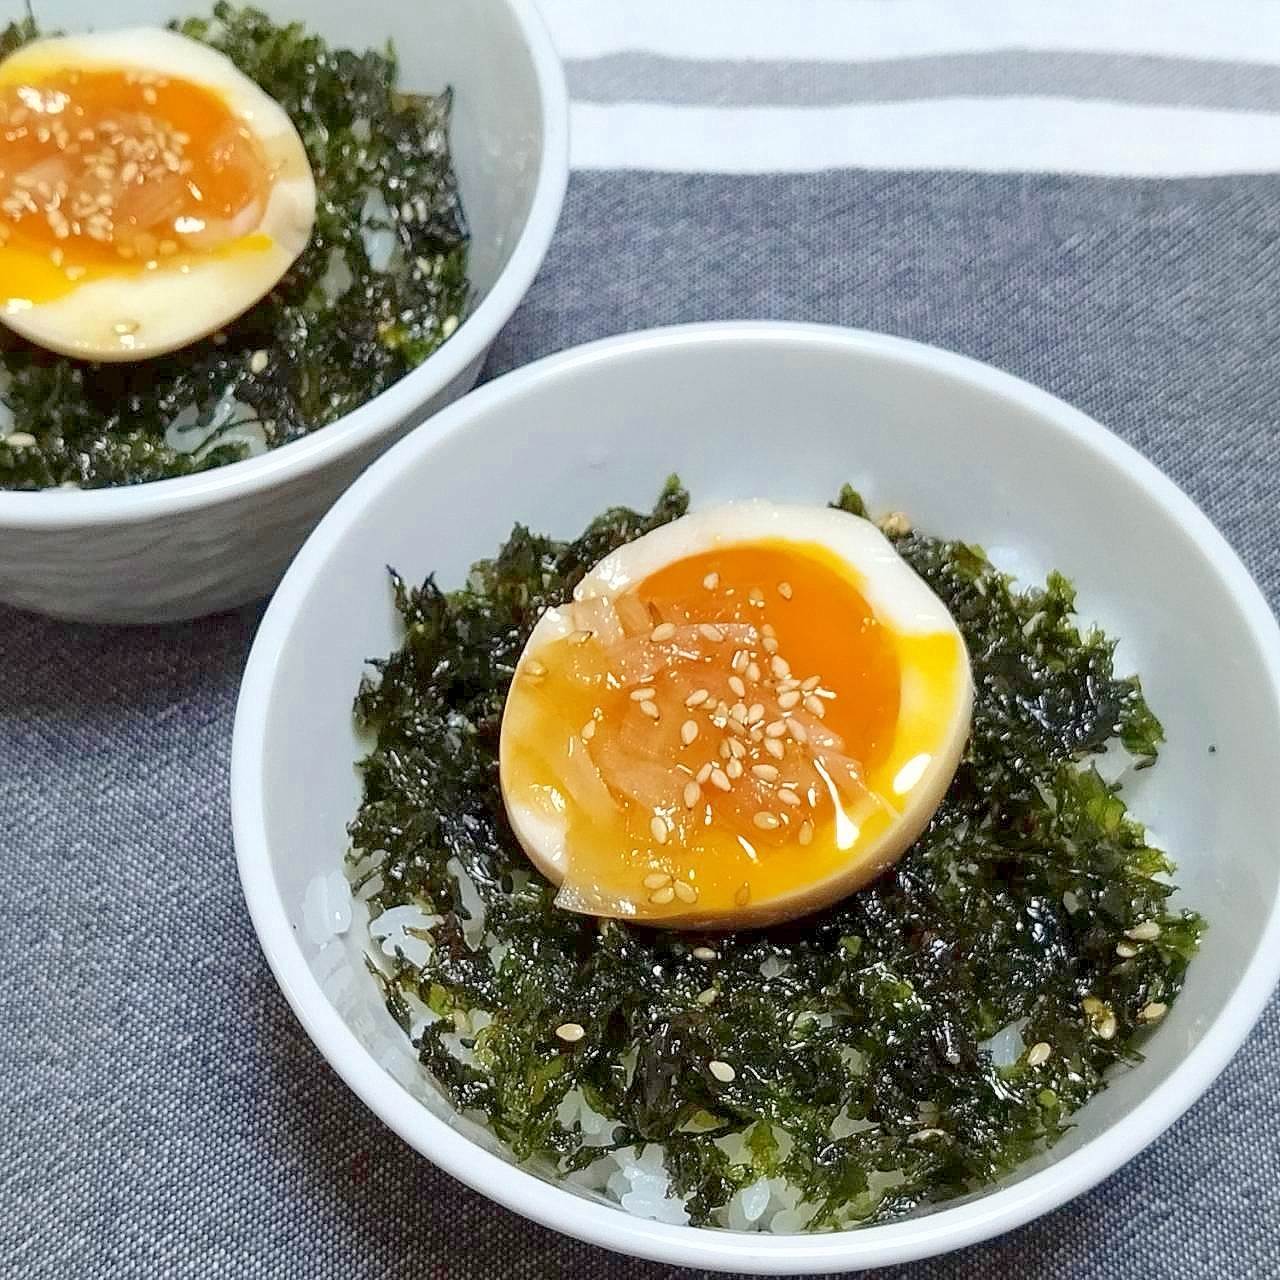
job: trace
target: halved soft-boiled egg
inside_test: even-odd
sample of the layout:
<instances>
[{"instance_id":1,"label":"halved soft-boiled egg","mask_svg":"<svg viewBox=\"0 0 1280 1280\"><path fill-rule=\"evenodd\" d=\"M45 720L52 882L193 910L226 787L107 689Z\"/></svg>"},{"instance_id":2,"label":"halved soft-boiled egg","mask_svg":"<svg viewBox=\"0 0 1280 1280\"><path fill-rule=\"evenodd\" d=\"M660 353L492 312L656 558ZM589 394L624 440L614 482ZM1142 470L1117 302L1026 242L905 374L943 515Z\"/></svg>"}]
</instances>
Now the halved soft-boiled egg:
<instances>
[{"instance_id":1,"label":"halved soft-boiled egg","mask_svg":"<svg viewBox=\"0 0 1280 1280\"><path fill-rule=\"evenodd\" d=\"M512 828L533 862L559 887L557 904L570 910L670 927L728 928L769 924L823 907L869 882L901 855L924 829L950 783L968 737L973 686L965 644L946 608L871 522L838 510L743 501L687 515L615 551L586 575L565 607L549 610L536 625L518 664L505 708L500 743L501 788Z\"/></svg>"},{"instance_id":2,"label":"halved soft-boiled egg","mask_svg":"<svg viewBox=\"0 0 1280 1280\"><path fill-rule=\"evenodd\" d=\"M135 29L31 42L0 63L0 319L29 340L62 353L98 361L138 359L176 349L211 333L241 314L273 288L308 243L315 216L315 187L305 149L287 113L220 53L168 30Z\"/></svg>"}]
</instances>

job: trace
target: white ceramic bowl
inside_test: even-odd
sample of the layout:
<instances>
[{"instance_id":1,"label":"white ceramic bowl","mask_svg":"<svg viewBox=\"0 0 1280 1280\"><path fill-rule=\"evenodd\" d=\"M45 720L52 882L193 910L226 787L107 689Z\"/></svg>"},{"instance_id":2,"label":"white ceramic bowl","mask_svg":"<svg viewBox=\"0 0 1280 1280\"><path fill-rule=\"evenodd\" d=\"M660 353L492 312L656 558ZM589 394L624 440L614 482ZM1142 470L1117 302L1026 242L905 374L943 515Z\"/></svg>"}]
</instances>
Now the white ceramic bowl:
<instances>
[{"instance_id":1,"label":"white ceramic bowl","mask_svg":"<svg viewBox=\"0 0 1280 1280\"><path fill-rule=\"evenodd\" d=\"M1280 805L1280 633L1262 597L1225 541L1176 487L1104 428L1045 393L969 360L897 339L831 328L741 323L640 333L560 354L494 381L445 411L390 452L341 499L303 548L269 607L247 666L235 727L231 781L235 836L243 887L260 941L281 986L314 1042L357 1094L410 1144L474 1188L535 1220L601 1245L674 1264L763 1273L842 1271L913 1260L990 1236L1040 1215L1109 1175L1164 1130L1213 1080L1252 1026L1280 972L1280 863L1274 855ZM826 502L849 479L880 509L904 509L925 529L976 541L1026 575L1058 566L1077 580L1081 611L1123 637L1119 661L1136 666L1168 736L1160 763L1128 794L1178 860L1183 899L1211 924L1180 1000L1152 1038L1141 1066L1118 1073L1060 1144L994 1189L928 1215L840 1234L771 1237L648 1223L512 1168L486 1136L461 1122L428 1083L365 973L341 873L345 825L359 801L351 704L363 661L399 643L384 565L417 579L434 570L445 587L461 584L470 560L493 553L516 520L567 537L609 504L650 505L668 472L680 473L698 504L740 495Z\"/></svg>"},{"instance_id":2,"label":"white ceramic bowl","mask_svg":"<svg viewBox=\"0 0 1280 1280\"><path fill-rule=\"evenodd\" d=\"M99 621L154 622L215 612L264 595L273 587L310 530L342 490L390 441L472 387L489 347L531 284L558 220L568 176L567 97L561 67L532 0L254 0L276 20L298 20L336 45L360 49L395 41L404 85L430 92L453 86L452 152L471 238L469 273L477 299L454 335L424 363L380 396L315 434L256 458L194 476L95 491L0 492L0 601L65 618ZM212 0L115 0L106 16L87 17L82 0L41 0L35 8L43 29L152 25L211 10ZM24 14L21 0L0 0L0 26Z\"/></svg>"}]
</instances>

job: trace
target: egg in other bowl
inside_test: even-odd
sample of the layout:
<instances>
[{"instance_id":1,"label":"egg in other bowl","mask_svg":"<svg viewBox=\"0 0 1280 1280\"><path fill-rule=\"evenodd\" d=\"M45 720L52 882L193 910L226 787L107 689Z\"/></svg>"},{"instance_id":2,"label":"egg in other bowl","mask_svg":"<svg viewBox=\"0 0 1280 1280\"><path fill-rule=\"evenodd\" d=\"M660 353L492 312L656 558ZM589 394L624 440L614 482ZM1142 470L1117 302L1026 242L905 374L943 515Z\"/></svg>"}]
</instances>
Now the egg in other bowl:
<instances>
[{"instance_id":1,"label":"egg in other bowl","mask_svg":"<svg viewBox=\"0 0 1280 1280\"><path fill-rule=\"evenodd\" d=\"M610 554L581 580L570 603L542 615L520 656L504 711L499 758L503 798L513 831L536 866L560 887L556 902L565 909L668 927L720 929L761 926L815 911L871 881L905 851L928 823L954 773L968 735L973 687L964 642L949 612L872 523L843 511L746 501L703 510L661 527Z\"/></svg>"},{"instance_id":2,"label":"egg in other bowl","mask_svg":"<svg viewBox=\"0 0 1280 1280\"><path fill-rule=\"evenodd\" d=\"M28 340L63 354L94 360L132 360L169 352L204 337L236 318L272 289L306 247L315 218L315 185L304 146L286 112L221 54L176 33L155 28L35 40L0 62L0 320Z\"/></svg>"}]
</instances>

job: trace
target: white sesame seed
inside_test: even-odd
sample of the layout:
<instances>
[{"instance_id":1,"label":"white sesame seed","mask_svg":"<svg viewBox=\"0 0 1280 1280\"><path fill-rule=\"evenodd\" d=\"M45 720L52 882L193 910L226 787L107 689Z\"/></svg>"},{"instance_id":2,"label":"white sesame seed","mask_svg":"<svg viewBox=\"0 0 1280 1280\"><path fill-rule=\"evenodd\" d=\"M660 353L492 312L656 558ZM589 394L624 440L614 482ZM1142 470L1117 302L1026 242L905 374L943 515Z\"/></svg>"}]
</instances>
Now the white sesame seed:
<instances>
[{"instance_id":1,"label":"white sesame seed","mask_svg":"<svg viewBox=\"0 0 1280 1280\"><path fill-rule=\"evenodd\" d=\"M1139 954L1139 948L1129 942L1123 941L1116 944L1115 950L1117 955L1124 959L1131 958Z\"/></svg>"},{"instance_id":2,"label":"white sesame seed","mask_svg":"<svg viewBox=\"0 0 1280 1280\"><path fill-rule=\"evenodd\" d=\"M778 651L779 645L777 639L767 636L762 639L762 646L767 653L772 655Z\"/></svg>"},{"instance_id":3,"label":"white sesame seed","mask_svg":"<svg viewBox=\"0 0 1280 1280\"><path fill-rule=\"evenodd\" d=\"M1028 1067L1038 1067L1047 1061L1051 1055L1052 1049L1048 1043L1041 1041L1033 1045L1027 1052L1026 1059Z\"/></svg>"},{"instance_id":4,"label":"white sesame seed","mask_svg":"<svg viewBox=\"0 0 1280 1280\"><path fill-rule=\"evenodd\" d=\"M781 709L786 710L790 710L800 703L802 696L798 691L793 689L780 694L778 698L778 704Z\"/></svg>"},{"instance_id":5,"label":"white sesame seed","mask_svg":"<svg viewBox=\"0 0 1280 1280\"><path fill-rule=\"evenodd\" d=\"M764 623L760 629L762 636L770 638L776 638L776 631L773 625L769 623Z\"/></svg>"},{"instance_id":6,"label":"white sesame seed","mask_svg":"<svg viewBox=\"0 0 1280 1280\"><path fill-rule=\"evenodd\" d=\"M33 434L21 431L14 431L4 437L0 437L0 441L13 448L22 448L36 445L36 438Z\"/></svg>"},{"instance_id":7,"label":"white sesame seed","mask_svg":"<svg viewBox=\"0 0 1280 1280\"><path fill-rule=\"evenodd\" d=\"M650 634L650 639L655 642L661 643L671 639L676 635L677 629L674 623L668 622L664 622L655 627Z\"/></svg>"},{"instance_id":8,"label":"white sesame seed","mask_svg":"<svg viewBox=\"0 0 1280 1280\"><path fill-rule=\"evenodd\" d=\"M649 701L655 699L656 695L656 689L647 686L638 688L632 691L629 696L632 701L641 702Z\"/></svg>"},{"instance_id":9,"label":"white sesame seed","mask_svg":"<svg viewBox=\"0 0 1280 1280\"><path fill-rule=\"evenodd\" d=\"M735 758L740 759L744 758L746 754L746 749L739 739L735 738L727 739L727 743L730 755Z\"/></svg>"},{"instance_id":10,"label":"white sesame seed","mask_svg":"<svg viewBox=\"0 0 1280 1280\"><path fill-rule=\"evenodd\" d=\"M731 783L726 773L718 767L713 767L709 776L711 782L713 786L722 791L726 792L731 789Z\"/></svg>"},{"instance_id":11,"label":"white sesame seed","mask_svg":"<svg viewBox=\"0 0 1280 1280\"><path fill-rule=\"evenodd\" d=\"M694 948L691 953L694 958L703 961L712 961L718 959L718 953L712 948L702 945Z\"/></svg>"},{"instance_id":12,"label":"white sesame seed","mask_svg":"<svg viewBox=\"0 0 1280 1280\"><path fill-rule=\"evenodd\" d=\"M699 770L695 776L695 781L701 784L707 782L714 770L714 765L710 762L706 762Z\"/></svg>"},{"instance_id":13,"label":"white sesame seed","mask_svg":"<svg viewBox=\"0 0 1280 1280\"><path fill-rule=\"evenodd\" d=\"M681 737L682 743L686 746L690 745L695 741L698 736L699 729L697 723L691 719L683 723L681 730Z\"/></svg>"},{"instance_id":14,"label":"white sesame seed","mask_svg":"<svg viewBox=\"0 0 1280 1280\"><path fill-rule=\"evenodd\" d=\"M684 786L682 798L686 808L693 809L701 801L702 794L700 785L695 781L690 781Z\"/></svg>"},{"instance_id":15,"label":"white sesame seed","mask_svg":"<svg viewBox=\"0 0 1280 1280\"><path fill-rule=\"evenodd\" d=\"M946 1131L940 1128L932 1127L920 1129L908 1136L907 1141L913 1143L920 1143L938 1137L946 1137Z\"/></svg>"},{"instance_id":16,"label":"white sesame seed","mask_svg":"<svg viewBox=\"0 0 1280 1280\"><path fill-rule=\"evenodd\" d=\"M746 650L737 650L734 654L730 665L732 670L736 673L741 673L747 669L749 658Z\"/></svg>"},{"instance_id":17,"label":"white sesame seed","mask_svg":"<svg viewBox=\"0 0 1280 1280\"><path fill-rule=\"evenodd\" d=\"M569 1022L559 1025L555 1030L555 1034L558 1038L567 1043L576 1043L585 1037L585 1030L580 1024Z\"/></svg>"},{"instance_id":18,"label":"white sesame seed","mask_svg":"<svg viewBox=\"0 0 1280 1280\"><path fill-rule=\"evenodd\" d=\"M726 775L733 781L742 776L744 772L744 768L741 762L738 758L734 757L729 759L725 766Z\"/></svg>"},{"instance_id":19,"label":"white sesame seed","mask_svg":"<svg viewBox=\"0 0 1280 1280\"><path fill-rule=\"evenodd\" d=\"M718 996L718 992L713 988L708 988L700 993L696 999L697 1003L705 1006L713 1004L716 1000Z\"/></svg>"},{"instance_id":20,"label":"white sesame seed","mask_svg":"<svg viewBox=\"0 0 1280 1280\"><path fill-rule=\"evenodd\" d=\"M705 623L701 623L698 628L700 634L705 638L715 643L722 642L724 638L724 634L721 629L713 624Z\"/></svg>"},{"instance_id":21,"label":"white sesame seed","mask_svg":"<svg viewBox=\"0 0 1280 1280\"><path fill-rule=\"evenodd\" d=\"M583 727L581 731L581 736L584 741L589 741L594 737L596 730L596 722L590 719Z\"/></svg>"},{"instance_id":22,"label":"white sesame seed","mask_svg":"<svg viewBox=\"0 0 1280 1280\"><path fill-rule=\"evenodd\" d=\"M779 583L777 588L779 593L784 599L789 600L792 598L793 592L791 585L785 581Z\"/></svg>"},{"instance_id":23,"label":"white sesame seed","mask_svg":"<svg viewBox=\"0 0 1280 1280\"><path fill-rule=\"evenodd\" d=\"M811 692L818 687L821 682L821 677L816 675L808 678L802 682L800 687L806 692Z\"/></svg>"},{"instance_id":24,"label":"white sesame seed","mask_svg":"<svg viewBox=\"0 0 1280 1280\"><path fill-rule=\"evenodd\" d=\"M669 838L670 830L665 819L659 815L654 815L650 821L650 831L653 838L660 845L666 844Z\"/></svg>"},{"instance_id":25,"label":"white sesame seed","mask_svg":"<svg viewBox=\"0 0 1280 1280\"><path fill-rule=\"evenodd\" d=\"M706 702L710 695L708 690L704 688L700 688L689 695L685 700L686 707L692 709Z\"/></svg>"},{"instance_id":26,"label":"white sesame seed","mask_svg":"<svg viewBox=\"0 0 1280 1280\"><path fill-rule=\"evenodd\" d=\"M819 719L825 717L825 707L820 699L812 695L808 695L804 699L803 703L805 710Z\"/></svg>"},{"instance_id":27,"label":"white sesame seed","mask_svg":"<svg viewBox=\"0 0 1280 1280\"><path fill-rule=\"evenodd\" d=\"M1144 1006L1140 1011L1138 1017L1145 1022L1156 1022L1163 1018L1168 1010L1168 1006L1165 1002L1153 1001Z\"/></svg>"},{"instance_id":28,"label":"white sesame seed","mask_svg":"<svg viewBox=\"0 0 1280 1280\"><path fill-rule=\"evenodd\" d=\"M739 701L731 708L729 713L731 719L741 725L745 725L747 721L748 709L744 703Z\"/></svg>"},{"instance_id":29,"label":"white sesame seed","mask_svg":"<svg viewBox=\"0 0 1280 1280\"><path fill-rule=\"evenodd\" d=\"M715 572L711 572L706 575L703 580L703 587L709 590L715 590L719 584L719 575Z\"/></svg>"},{"instance_id":30,"label":"white sesame seed","mask_svg":"<svg viewBox=\"0 0 1280 1280\"><path fill-rule=\"evenodd\" d=\"M1119 1026L1112 1010L1101 1000L1094 996L1087 996L1081 1002L1081 1007L1089 1020L1090 1028L1099 1039L1108 1040L1114 1037Z\"/></svg>"},{"instance_id":31,"label":"white sesame seed","mask_svg":"<svg viewBox=\"0 0 1280 1280\"><path fill-rule=\"evenodd\" d=\"M745 697L746 689L744 682L739 676L734 675L729 678L728 683L731 690L739 699Z\"/></svg>"},{"instance_id":32,"label":"white sesame seed","mask_svg":"<svg viewBox=\"0 0 1280 1280\"><path fill-rule=\"evenodd\" d=\"M699 894L697 889L683 880L676 880L673 886L676 898L686 904L691 904L697 901Z\"/></svg>"},{"instance_id":33,"label":"white sesame seed","mask_svg":"<svg viewBox=\"0 0 1280 1280\"><path fill-rule=\"evenodd\" d=\"M269 363L269 355L265 350L259 349L254 352L250 358L249 365L250 372L256 375L265 371Z\"/></svg>"},{"instance_id":34,"label":"white sesame seed","mask_svg":"<svg viewBox=\"0 0 1280 1280\"><path fill-rule=\"evenodd\" d=\"M645 888L651 890L661 888L670 883L672 879L671 875L667 873L659 871L655 871L645 876L642 883Z\"/></svg>"},{"instance_id":35,"label":"white sesame seed","mask_svg":"<svg viewBox=\"0 0 1280 1280\"><path fill-rule=\"evenodd\" d=\"M802 744L807 743L808 739L808 732L804 725L794 720L787 721L788 732L795 741Z\"/></svg>"},{"instance_id":36,"label":"white sesame seed","mask_svg":"<svg viewBox=\"0 0 1280 1280\"><path fill-rule=\"evenodd\" d=\"M787 726L784 720L778 719L767 724L764 731L767 737L772 738L778 738L785 734Z\"/></svg>"},{"instance_id":37,"label":"white sesame seed","mask_svg":"<svg viewBox=\"0 0 1280 1280\"><path fill-rule=\"evenodd\" d=\"M766 764L758 764L751 767L752 774L757 778L764 781L773 782L779 778L779 770L774 766Z\"/></svg>"},{"instance_id":38,"label":"white sesame seed","mask_svg":"<svg viewBox=\"0 0 1280 1280\"><path fill-rule=\"evenodd\" d=\"M1153 920L1147 920L1126 931L1126 936L1135 941L1153 941L1161 935L1161 927L1159 923Z\"/></svg>"},{"instance_id":39,"label":"white sesame seed","mask_svg":"<svg viewBox=\"0 0 1280 1280\"><path fill-rule=\"evenodd\" d=\"M751 661L746 669L746 677L749 682L753 684L758 683L761 678L761 669L757 663Z\"/></svg>"},{"instance_id":40,"label":"white sesame seed","mask_svg":"<svg viewBox=\"0 0 1280 1280\"><path fill-rule=\"evenodd\" d=\"M764 605L765 601L765 597L763 591L759 588L752 588L748 594L749 602L754 606L760 607Z\"/></svg>"},{"instance_id":41,"label":"white sesame seed","mask_svg":"<svg viewBox=\"0 0 1280 1280\"><path fill-rule=\"evenodd\" d=\"M655 702L646 700L638 704L639 710L647 716L656 721L660 718L660 712Z\"/></svg>"},{"instance_id":42,"label":"white sesame seed","mask_svg":"<svg viewBox=\"0 0 1280 1280\"><path fill-rule=\"evenodd\" d=\"M721 759L726 761L732 758L731 740L726 738L721 741L718 750L718 754Z\"/></svg>"},{"instance_id":43,"label":"white sesame seed","mask_svg":"<svg viewBox=\"0 0 1280 1280\"><path fill-rule=\"evenodd\" d=\"M778 791L778 799L785 804L793 807L801 805L801 798L795 791L789 788L783 788Z\"/></svg>"},{"instance_id":44,"label":"white sesame seed","mask_svg":"<svg viewBox=\"0 0 1280 1280\"><path fill-rule=\"evenodd\" d=\"M753 822L755 826L763 830L772 830L777 829L780 825L780 820L775 814L765 811L759 811L753 815Z\"/></svg>"},{"instance_id":45,"label":"white sesame seed","mask_svg":"<svg viewBox=\"0 0 1280 1280\"><path fill-rule=\"evenodd\" d=\"M786 679L790 674L790 668L786 660L776 655L770 659L770 668L773 675L779 679Z\"/></svg>"},{"instance_id":46,"label":"white sesame seed","mask_svg":"<svg viewBox=\"0 0 1280 1280\"><path fill-rule=\"evenodd\" d=\"M775 738L766 738L763 743L765 750L772 756L777 759L782 759L785 754L785 749L781 741Z\"/></svg>"},{"instance_id":47,"label":"white sesame seed","mask_svg":"<svg viewBox=\"0 0 1280 1280\"><path fill-rule=\"evenodd\" d=\"M674 899L675 895L674 889L669 883L667 886L657 889L649 895L649 902L655 905L665 905L670 903Z\"/></svg>"},{"instance_id":48,"label":"white sesame seed","mask_svg":"<svg viewBox=\"0 0 1280 1280\"><path fill-rule=\"evenodd\" d=\"M814 828L812 822L806 821L801 824L798 835L798 841L801 846L807 846L812 842L814 834Z\"/></svg>"},{"instance_id":49,"label":"white sesame seed","mask_svg":"<svg viewBox=\"0 0 1280 1280\"><path fill-rule=\"evenodd\" d=\"M708 1064L708 1070L715 1079L723 1083L731 1083L736 1077L736 1072L732 1066L720 1060L711 1060Z\"/></svg>"}]
</instances>

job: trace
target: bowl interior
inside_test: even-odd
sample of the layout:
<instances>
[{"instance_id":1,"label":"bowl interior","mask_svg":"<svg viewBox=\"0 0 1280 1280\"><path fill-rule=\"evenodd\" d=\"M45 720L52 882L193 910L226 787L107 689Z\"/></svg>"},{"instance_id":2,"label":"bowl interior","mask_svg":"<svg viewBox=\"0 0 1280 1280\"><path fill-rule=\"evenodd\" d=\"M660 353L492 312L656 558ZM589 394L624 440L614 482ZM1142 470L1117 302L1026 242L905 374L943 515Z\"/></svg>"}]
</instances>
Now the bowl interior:
<instances>
[{"instance_id":1,"label":"bowl interior","mask_svg":"<svg viewBox=\"0 0 1280 1280\"><path fill-rule=\"evenodd\" d=\"M346 496L305 547L267 616L249 672L236 743L237 838L248 898L268 955L305 1023L340 1070L365 1073L370 1059L439 1115L448 1116L366 976L341 874L345 826L360 800L350 707L364 659L386 653L398 642L385 565L417 580L434 570L443 586L461 584L470 561L493 552L515 522L570 536L608 504L650 505L668 473L678 472L699 504L743 495L824 503L850 480L877 509L902 508L927 530L980 543L1004 566L1029 579L1057 566L1078 583L1080 612L1121 637L1120 664L1138 670L1168 739L1159 765L1128 790L1132 805L1178 862L1182 901L1202 912L1211 925L1182 997L1135 1069L1119 1073L1055 1150L1018 1173L1015 1182L1083 1150L1178 1075L1181 1082L1120 1141L1113 1134L1078 1163L1074 1191L1105 1175L1168 1124L1217 1071L1186 1061L1208 1034L1242 1037L1275 975L1241 1002L1236 989L1274 923L1280 873L1272 842L1280 817L1280 728L1274 624L1244 571L1188 500L1113 438L1053 399L963 360L892 340L819 329L731 326L622 340L544 362L482 389L400 445ZM440 1127L392 1086L375 1106L405 1137L438 1159ZM732 1260L742 1268L782 1269L786 1240L757 1238ZM860 1251L885 1227L855 1233ZM556 1225L575 1231L572 1202ZM453 1168L485 1187L485 1173Z\"/></svg>"}]
</instances>

